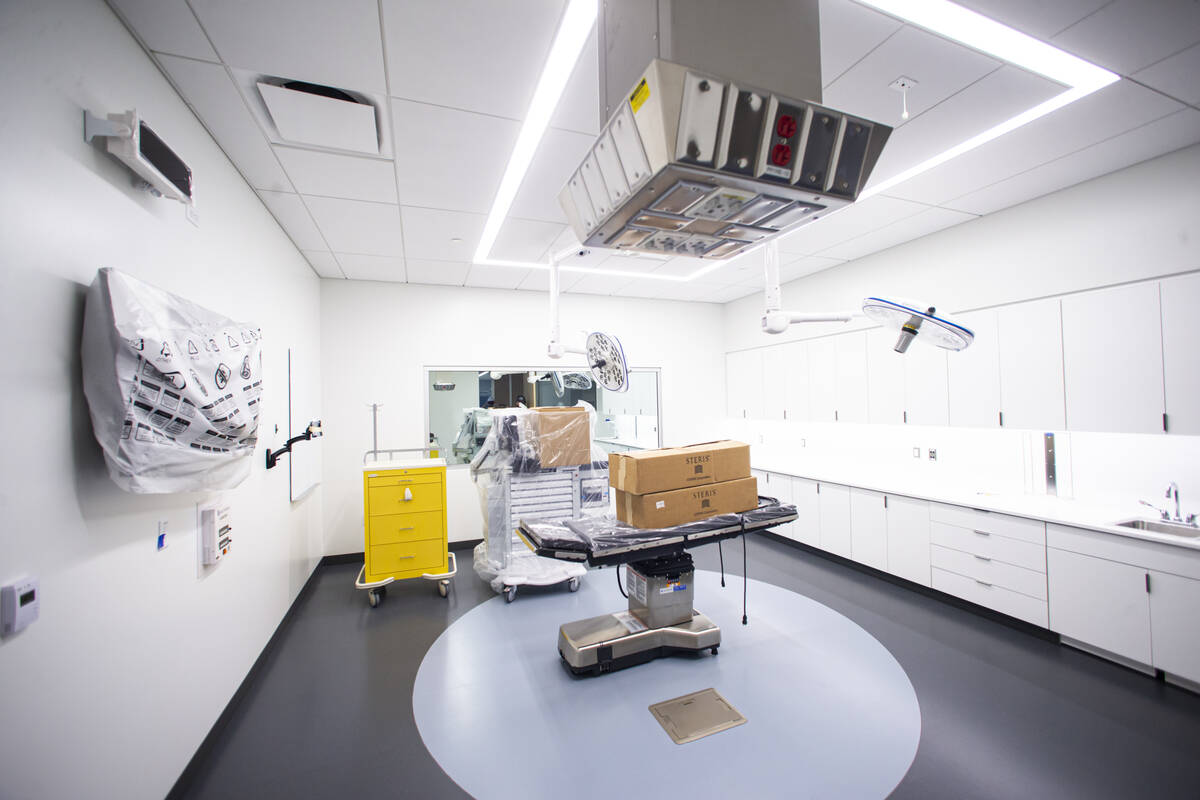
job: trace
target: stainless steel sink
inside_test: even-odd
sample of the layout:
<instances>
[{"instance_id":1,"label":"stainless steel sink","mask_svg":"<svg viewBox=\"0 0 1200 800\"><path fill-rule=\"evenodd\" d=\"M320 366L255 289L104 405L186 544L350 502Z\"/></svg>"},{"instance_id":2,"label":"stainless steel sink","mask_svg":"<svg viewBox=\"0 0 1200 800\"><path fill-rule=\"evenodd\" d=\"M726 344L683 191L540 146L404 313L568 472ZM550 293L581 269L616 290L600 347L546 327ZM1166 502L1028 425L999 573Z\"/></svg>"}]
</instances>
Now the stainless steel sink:
<instances>
[{"instance_id":1,"label":"stainless steel sink","mask_svg":"<svg viewBox=\"0 0 1200 800\"><path fill-rule=\"evenodd\" d=\"M1116 523L1117 526L1134 529L1194 538L1200 537L1200 528L1190 525L1166 521L1139 519L1132 519Z\"/></svg>"}]
</instances>

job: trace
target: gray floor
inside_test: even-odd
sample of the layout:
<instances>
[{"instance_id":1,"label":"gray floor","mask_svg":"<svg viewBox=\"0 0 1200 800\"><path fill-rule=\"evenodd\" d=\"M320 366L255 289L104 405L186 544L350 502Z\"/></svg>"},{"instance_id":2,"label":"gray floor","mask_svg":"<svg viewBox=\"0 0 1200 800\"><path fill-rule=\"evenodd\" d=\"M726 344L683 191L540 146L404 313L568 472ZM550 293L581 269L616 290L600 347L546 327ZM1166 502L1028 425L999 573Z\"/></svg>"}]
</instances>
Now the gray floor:
<instances>
[{"instance_id":1,"label":"gray floor","mask_svg":"<svg viewBox=\"0 0 1200 800\"><path fill-rule=\"evenodd\" d=\"M1200 789L1200 697L1040 638L779 541L750 537L750 576L803 594L849 617L886 646L907 672L921 704L922 734L915 762L892 796L902 798L1199 797ZM325 565L231 714L228 724L171 794L190 798L316 798L351 796L446 798L467 796L442 771L423 746L412 716L412 694L416 672L426 651L449 623L494 594L471 572L469 552L465 554L449 600L438 597L431 584L412 581L393 586L380 609L369 610L362 594L352 588L358 565ZM711 546L692 552L700 568L717 569L717 547ZM725 546L726 568L740 574L742 549L734 543ZM614 775L613 793L633 797ZM616 581L609 569L587 579Z\"/></svg>"}]
</instances>

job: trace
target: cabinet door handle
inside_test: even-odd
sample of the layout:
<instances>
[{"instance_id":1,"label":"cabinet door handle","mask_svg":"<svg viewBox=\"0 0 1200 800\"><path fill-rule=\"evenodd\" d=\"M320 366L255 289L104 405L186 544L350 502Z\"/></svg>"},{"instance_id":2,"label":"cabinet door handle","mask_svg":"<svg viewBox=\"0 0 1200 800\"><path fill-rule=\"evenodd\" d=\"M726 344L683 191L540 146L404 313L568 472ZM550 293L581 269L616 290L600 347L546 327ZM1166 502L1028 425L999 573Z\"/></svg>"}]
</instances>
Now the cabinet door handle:
<instances>
[{"instance_id":1,"label":"cabinet door handle","mask_svg":"<svg viewBox=\"0 0 1200 800\"><path fill-rule=\"evenodd\" d=\"M1145 584L1146 592L1149 593L1151 592L1151 586L1150 575L1147 571L1145 574Z\"/></svg>"},{"instance_id":2,"label":"cabinet door handle","mask_svg":"<svg viewBox=\"0 0 1200 800\"><path fill-rule=\"evenodd\" d=\"M985 587L990 588L994 585L992 584L978 579L974 579L976 583Z\"/></svg>"},{"instance_id":3,"label":"cabinet door handle","mask_svg":"<svg viewBox=\"0 0 1200 800\"><path fill-rule=\"evenodd\" d=\"M991 534L990 532L979 530L973 530L973 533L983 536L990 536Z\"/></svg>"},{"instance_id":4,"label":"cabinet door handle","mask_svg":"<svg viewBox=\"0 0 1200 800\"><path fill-rule=\"evenodd\" d=\"M414 530L414 526L409 526L407 527L403 527L398 529L398 531L403 531Z\"/></svg>"},{"instance_id":5,"label":"cabinet door handle","mask_svg":"<svg viewBox=\"0 0 1200 800\"><path fill-rule=\"evenodd\" d=\"M993 558L982 556L983 555L974 554L974 558L986 562L991 562Z\"/></svg>"},{"instance_id":6,"label":"cabinet door handle","mask_svg":"<svg viewBox=\"0 0 1200 800\"><path fill-rule=\"evenodd\" d=\"M415 554L413 555L398 556L397 559L400 560L414 559L416 557Z\"/></svg>"}]
</instances>

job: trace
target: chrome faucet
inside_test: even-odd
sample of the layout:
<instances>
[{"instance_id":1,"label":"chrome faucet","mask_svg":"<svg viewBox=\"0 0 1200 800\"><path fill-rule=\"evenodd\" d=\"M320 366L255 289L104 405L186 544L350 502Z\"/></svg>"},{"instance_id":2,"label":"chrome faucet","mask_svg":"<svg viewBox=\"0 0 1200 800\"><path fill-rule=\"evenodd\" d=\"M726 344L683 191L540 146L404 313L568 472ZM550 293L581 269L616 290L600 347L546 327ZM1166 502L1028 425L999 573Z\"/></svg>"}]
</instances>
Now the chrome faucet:
<instances>
[{"instance_id":1,"label":"chrome faucet","mask_svg":"<svg viewBox=\"0 0 1200 800\"><path fill-rule=\"evenodd\" d=\"M1175 505L1175 509L1174 520L1179 522L1183 521L1180 508L1179 489L1177 483L1171 481L1168 485L1165 496L1169 501L1173 497Z\"/></svg>"}]
</instances>

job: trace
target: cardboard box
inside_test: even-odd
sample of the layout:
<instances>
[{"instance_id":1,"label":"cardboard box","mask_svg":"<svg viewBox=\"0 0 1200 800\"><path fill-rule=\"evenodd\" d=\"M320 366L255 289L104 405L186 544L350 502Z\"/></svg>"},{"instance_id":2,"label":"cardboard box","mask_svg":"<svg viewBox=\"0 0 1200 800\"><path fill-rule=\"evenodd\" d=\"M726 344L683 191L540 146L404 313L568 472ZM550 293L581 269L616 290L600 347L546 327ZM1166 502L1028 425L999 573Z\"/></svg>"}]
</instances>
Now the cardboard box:
<instances>
[{"instance_id":1,"label":"cardboard box","mask_svg":"<svg viewBox=\"0 0 1200 800\"><path fill-rule=\"evenodd\" d=\"M582 465L591 463L591 434L588 414L585 408L577 406L565 407L534 407L532 417L534 429L537 436L540 463L543 468Z\"/></svg>"},{"instance_id":2,"label":"cardboard box","mask_svg":"<svg viewBox=\"0 0 1200 800\"><path fill-rule=\"evenodd\" d=\"M616 490L617 517L620 521L642 528L662 528L705 519L716 515L751 510L758 506L757 479L750 477L735 480L648 494L636 494Z\"/></svg>"},{"instance_id":3,"label":"cardboard box","mask_svg":"<svg viewBox=\"0 0 1200 800\"><path fill-rule=\"evenodd\" d=\"M618 490L635 494L644 494L729 481L751 476L749 445L731 440L724 440L682 447L610 454L610 485Z\"/></svg>"}]
</instances>

